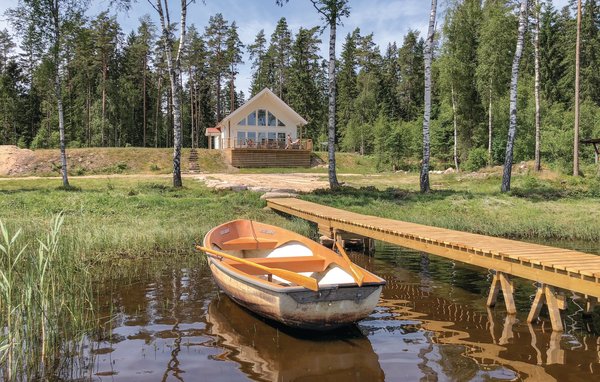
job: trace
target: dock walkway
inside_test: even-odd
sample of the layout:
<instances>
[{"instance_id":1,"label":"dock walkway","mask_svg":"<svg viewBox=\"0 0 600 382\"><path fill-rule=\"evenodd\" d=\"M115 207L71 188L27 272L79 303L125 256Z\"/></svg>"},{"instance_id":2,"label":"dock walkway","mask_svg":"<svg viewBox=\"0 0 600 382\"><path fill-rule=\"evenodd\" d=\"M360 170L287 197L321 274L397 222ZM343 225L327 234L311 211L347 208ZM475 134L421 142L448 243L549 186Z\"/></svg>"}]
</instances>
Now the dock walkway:
<instances>
[{"instance_id":1,"label":"dock walkway","mask_svg":"<svg viewBox=\"0 0 600 382\"><path fill-rule=\"evenodd\" d=\"M488 306L494 306L499 290L502 290L508 313L517 313L512 294L514 287L508 275L515 276L538 282L539 287L528 318L530 322L537 320L542 304L548 305L553 328L558 331L563 329L558 310L566 308L566 299L562 291L570 291L576 293L587 300L587 310L592 309L600 297L600 256L577 251L458 231L366 215L343 210L294 198L268 199L267 205L272 209L317 223L320 231L335 239L344 233L349 233L387 242L472 265L496 271L488 299Z\"/></svg>"}]
</instances>

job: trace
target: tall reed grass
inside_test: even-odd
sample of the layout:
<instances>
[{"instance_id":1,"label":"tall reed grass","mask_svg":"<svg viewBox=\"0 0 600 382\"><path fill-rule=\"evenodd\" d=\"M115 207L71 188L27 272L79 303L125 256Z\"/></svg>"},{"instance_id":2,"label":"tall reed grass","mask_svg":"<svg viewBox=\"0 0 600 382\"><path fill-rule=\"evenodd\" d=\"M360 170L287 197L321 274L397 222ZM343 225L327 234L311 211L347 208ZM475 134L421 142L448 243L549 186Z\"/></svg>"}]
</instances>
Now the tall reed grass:
<instances>
[{"instance_id":1,"label":"tall reed grass","mask_svg":"<svg viewBox=\"0 0 600 382\"><path fill-rule=\"evenodd\" d=\"M0 219L0 368L5 381L44 379L60 374L62 369L73 362L72 357L78 353L82 338L93 322L91 287L85 263L73 252L64 249L59 240L64 218L61 213L52 219L49 232L37 238L24 238L19 228L13 235Z\"/></svg>"}]
</instances>

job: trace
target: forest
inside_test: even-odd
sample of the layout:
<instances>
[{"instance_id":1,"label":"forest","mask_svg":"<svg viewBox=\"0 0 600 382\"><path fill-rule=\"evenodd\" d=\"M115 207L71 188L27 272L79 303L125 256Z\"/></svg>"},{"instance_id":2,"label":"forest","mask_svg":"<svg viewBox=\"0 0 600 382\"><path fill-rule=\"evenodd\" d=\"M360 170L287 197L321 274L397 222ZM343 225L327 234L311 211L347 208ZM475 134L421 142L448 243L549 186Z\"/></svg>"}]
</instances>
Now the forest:
<instances>
[{"instance_id":1,"label":"forest","mask_svg":"<svg viewBox=\"0 0 600 382\"><path fill-rule=\"evenodd\" d=\"M173 147L172 93L160 29L150 15L140 18L134 31L125 32L112 9L93 16L77 11L64 21L60 54L66 147ZM214 14L206 26L189 24L181 55L180 89L183 147L206 147L205 128L214 126L222 117L267 86L309 122L306 131L318 149L327 147L327 96L328 63L320 49L327 38L322 25L292 30L283 17L272 31L259 30L253 41L240 41L236 20L226 20L222 14ZM443 3L435 36L432 71L431 152L433 169L456 165L467 171L503 163L509 123L509 87L520 10L513 0L462 0ZM424 97L424 37L415 29L384 46L376 46L372 32L356 29L342 38L342 48L337 61L337 150L375 156L380 170L417 169L421 155ZM559 10L549 1L530 1L523 56L520 65L518 92L518 128L513 161L532 160L535 154L535 36L539 42L541 117L541 159L546 164L568 173L573 164L576 15L576 1ZM39 37L38 28L19 17L16 8L6 14L14 27L0 31L0 144L12 144L24 148L58 148L59 135L52 47ZM583 0L581 24L580 138L600 138L600 5L597 0ZM235 80L246 51L253 71L251 89L240 89ZM579 147L582 163L593 164L594 152L590 146Z\"/></svg>"}]
</instances>

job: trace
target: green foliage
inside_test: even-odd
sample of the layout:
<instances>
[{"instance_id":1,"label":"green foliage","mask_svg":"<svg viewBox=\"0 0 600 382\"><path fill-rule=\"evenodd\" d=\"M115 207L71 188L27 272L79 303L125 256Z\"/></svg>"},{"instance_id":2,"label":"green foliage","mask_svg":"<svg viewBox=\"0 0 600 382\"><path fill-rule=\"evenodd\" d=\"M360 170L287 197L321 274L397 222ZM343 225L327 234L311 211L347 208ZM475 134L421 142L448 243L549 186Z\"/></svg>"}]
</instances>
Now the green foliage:
<instances>
[{"instance_id":1,"label":"green foliage","mask_svg":"<svg viewBox=\"0 0 600 382\"><path fill-rule=\"evenodd\" d=\"M46 379L54 375L60 375L62 368L69 363L66 353L79 351L83 343L79 340L92 328L91 305L92 300L90 279L87 274L87 266L78 253L70 251L60 239L64 216L58 215L51 220L49 233L45 235L19 229L12 234L10 229L0 219L0 325L3 329L0 338L1 356L0 361L4 377L8 380Z\"/></svg>"},{"instance_id":2,"label":"green foliage","mask_svg":"<svg viewBox=\"0 0 600 382\"><path fill-rule=\"evenodd\" d=\"M476 171L484 167L488 164L489 160L489 156L487 150L483 148L475 148L469 151L468 157L463 166L464 171Z\"/></svg>"}]
</instances>

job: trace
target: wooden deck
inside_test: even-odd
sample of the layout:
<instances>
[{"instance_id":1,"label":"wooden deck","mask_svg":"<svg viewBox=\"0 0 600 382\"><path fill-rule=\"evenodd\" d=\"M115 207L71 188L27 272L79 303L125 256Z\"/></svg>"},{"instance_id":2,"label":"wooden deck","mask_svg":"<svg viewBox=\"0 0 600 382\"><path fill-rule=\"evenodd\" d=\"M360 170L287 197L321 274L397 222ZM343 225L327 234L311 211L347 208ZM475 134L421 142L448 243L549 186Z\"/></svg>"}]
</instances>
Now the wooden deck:
<instances>
[{"instance_id":1,"label":"wooden deck","mask_svg":"<svg viewBox=\"0 0 600 382\"><path fill-rule=\"evenodd\" d=\"M242 168L277 167L310 167L311 161L311 151L299 149L270 149L248 148L233 148L231 149L225 149L225 156L228 163L235 167Z\"/></svg>"},{"instance_id":2,"label":"wooden deck","mask_svg":"<svg viewBox=\"0 0 600 382\"><path fill-rule=\"evenodd\" d=\"M266 203L270 208L317 223L321 232L333 238L346 232L360 235L443 257L468 264L496 271L487 304L493 306L500 290L502 290L508 313L516 313L516 308L512 297L513 285L508 275L520 277L540 283L528 320L532 322L538 318L540 308L544 304L548 305L553 328L559 331L563 329L558 310L566 308L566 299L560 290L566 290L577 293L587 300L587 309L591 309L597 302L600 297L600 256L576 251L434 227L355 213L293 198L269 199Z\"/></svg>"}]
</instances>

